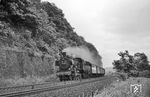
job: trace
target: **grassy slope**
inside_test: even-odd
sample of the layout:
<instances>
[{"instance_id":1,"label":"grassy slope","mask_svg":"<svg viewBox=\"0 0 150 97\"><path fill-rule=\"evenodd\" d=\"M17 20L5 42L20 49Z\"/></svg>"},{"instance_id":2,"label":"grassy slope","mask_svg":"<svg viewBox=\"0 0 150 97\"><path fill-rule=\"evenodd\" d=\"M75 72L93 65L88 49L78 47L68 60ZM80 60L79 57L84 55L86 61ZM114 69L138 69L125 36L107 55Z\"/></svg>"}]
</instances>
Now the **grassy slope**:
<instances>
[{"instance_id":1,"label":"grassy slope","mask_svg":"<svg viewBox=\"0 0 150 97\"><path fill-rule=\"evenodd\" d=\"M112 83L109 87L106 88L98 95L94 97L150 97L150 79L146 78L129 78L128 80L124 81L116 82ZM134 96L130 91L130 85L133 84L142 84L142 93L138 96Z\"/></svg>"}]
</instances>

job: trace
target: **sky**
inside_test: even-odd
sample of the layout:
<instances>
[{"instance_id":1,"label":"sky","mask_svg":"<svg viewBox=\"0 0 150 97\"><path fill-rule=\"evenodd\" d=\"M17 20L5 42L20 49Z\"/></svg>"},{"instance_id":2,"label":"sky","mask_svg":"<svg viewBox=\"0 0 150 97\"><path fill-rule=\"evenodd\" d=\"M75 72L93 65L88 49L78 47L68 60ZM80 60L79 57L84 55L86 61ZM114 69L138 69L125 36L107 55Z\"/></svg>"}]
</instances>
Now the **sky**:
<instances>
[{"instance_id":1,"label":"sky","mask_svg":"<svg viewBox=\"0 0 150 97\"><path fill-rule=\"evenodd\" d=\"M150 5L150 0L44 0L42 1L47 1L55 3L56 6L63 10L63 12L65 16L71 25L75 28L75 32L79 35L83 36L84 37L86 41L91 42L96 48L99 52L99 53L102 57L103 66L106 67L110 67L114 66L112 64L113 60L117 60L119 58L117 54L121 51L128 50L130 54L133 54L138 52L145 53L150 59Z\"/></svg>"}]
</instances>

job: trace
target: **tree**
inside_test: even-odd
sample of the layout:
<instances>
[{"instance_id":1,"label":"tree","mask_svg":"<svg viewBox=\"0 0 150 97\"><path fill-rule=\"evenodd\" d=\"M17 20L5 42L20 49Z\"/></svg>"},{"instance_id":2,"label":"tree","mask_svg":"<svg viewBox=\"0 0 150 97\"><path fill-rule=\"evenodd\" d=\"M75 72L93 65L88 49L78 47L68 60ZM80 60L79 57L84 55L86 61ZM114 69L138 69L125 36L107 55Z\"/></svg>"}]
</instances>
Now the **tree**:
<instances>
[{"instance_id":1,"label":"tree","mask_svg":"<svg viewBox=\"0 0 150 97\"><path fill-rule=\"evenodd\" d=\"M5 7L4 8L4 12L5 10L8 14L5 17L7 20L14 24L14 26L21 26L19 25L25 26L30 28L34 28L37 27L38 23L37 15L35 14L34 13L34 7L32 7L32 5L30 1L26 0L1 0L0 5L1 6Z\"/></svg>"},{"instance_id":2,"label":"tree","mask_svg":"<svg viewBox=\"0 0 150 97\"><path fill-rule=\"evenodd\" d=\"M128 51L124 51L126 52L121 52L117 54L121 57L120 58L119 60L114 60L113 65L114 67L112 68L116 69L117 73L118 72L128 73L128 75L135 76L135 77L139 76L143 76L145 77L149 76L150 72L150 67L149 62L147 56L143 53L135 53L134 56L130 55ZM145 76L146 75L148 76Z\"/></svg>"},{"instance_id":3,"label":"tree","mask_svg":"<svg viewBox=\"0 0 150 97\"><path fill-rule=\"evenodd\" d=\"M133 62L133 56L129 55L129 52L128 51L122 52L118 53L118 54L121 58L118 60L114 60L113 65L114 65L114 69L115 69L119 72L123 72L127 73L131 72L129 71L133 69L133 64L132 66Z\"/></svg>"},{"instance_id":4,"label":"tree","mask_svg":"<svg viewBox=\"0 0 150 97\"><path fill-rule=\"evenodd\" d=\"M149 67L149 62L147 56L143 53L138 53L134 54L134 66L136 70L140 71L147 70Z\"/></svg>"}]
</instances>

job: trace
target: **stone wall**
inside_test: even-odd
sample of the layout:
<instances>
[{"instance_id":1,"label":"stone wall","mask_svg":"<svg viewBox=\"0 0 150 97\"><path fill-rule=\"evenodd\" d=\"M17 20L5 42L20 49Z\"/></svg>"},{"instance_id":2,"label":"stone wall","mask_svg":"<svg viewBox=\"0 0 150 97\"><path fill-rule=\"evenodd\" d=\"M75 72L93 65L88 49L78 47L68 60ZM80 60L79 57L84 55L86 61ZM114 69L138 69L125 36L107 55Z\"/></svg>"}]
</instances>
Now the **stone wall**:
<instances>
[{"instance_id":1,"label":"stone wall","mask_svg":"<svg viewBox=\"0 0 150 97\"><path fill-rule=\"evenodd\" d=\"M32 76L45 76L53 74L55 70L54 62L54 58L50 56L38 55L33 54L33 55L30 54L26 51L16 49L12 49L8 48L2 49L1 47L0 52L0 77L5 78L21 77Z\"/></svg>"}]
</instances>

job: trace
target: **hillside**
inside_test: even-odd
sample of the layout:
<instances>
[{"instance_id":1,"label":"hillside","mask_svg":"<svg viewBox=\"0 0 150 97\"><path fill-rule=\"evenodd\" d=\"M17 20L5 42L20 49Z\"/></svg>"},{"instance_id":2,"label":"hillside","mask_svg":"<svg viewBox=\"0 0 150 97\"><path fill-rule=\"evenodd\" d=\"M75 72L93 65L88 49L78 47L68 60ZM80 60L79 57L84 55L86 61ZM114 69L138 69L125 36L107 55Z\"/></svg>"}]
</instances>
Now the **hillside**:
<instances>
[{"instance_id":1,"label":"hillside","mask_svg":"<svg viewBox=\"0 0 150 97\"><path fill-rule=\"evenodd\" d=\"M39 0L0 0L0 76L6 78L15 77L38 76L44 76L49 75L55 73L55 66L54 68L55 59L59 59L59 54L64 48L68 47L85 46L97 57L101 60L101 56L98 53L95 47L90 43L86 42L82 36L77 35L77 33L73 30L74 28L69 24L67 20L64 16L64 14L61 9L57 8L55 4L47 2L42 2Z\"/></svg>"}]
</instances>

